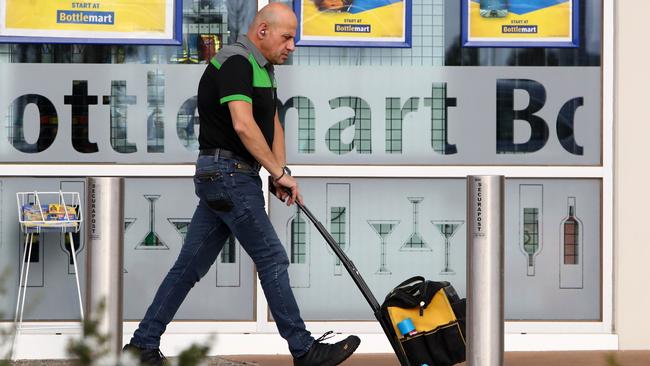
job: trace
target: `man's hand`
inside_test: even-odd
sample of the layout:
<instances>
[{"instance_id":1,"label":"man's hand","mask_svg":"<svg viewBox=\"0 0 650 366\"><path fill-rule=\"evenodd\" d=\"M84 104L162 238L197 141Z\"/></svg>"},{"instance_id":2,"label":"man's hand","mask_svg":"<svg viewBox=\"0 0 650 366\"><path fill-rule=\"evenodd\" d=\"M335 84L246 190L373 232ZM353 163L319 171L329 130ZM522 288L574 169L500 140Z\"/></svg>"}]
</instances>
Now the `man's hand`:
<instances>
[{"instance_id":1,"label":"man's hand","mask_svg":"<svg viewBox=\"0 0 650 366\"><path fill-rule=\"evenodd\" d=\"M283 202L285 202L286 199L289 194L277 183L273 177L269 176L268 183L270 192L274 194L277 198Z\"/></svg>"},{"instance_id":2,"label":"man's hand","mask_svg":"<svg viewBox=\"0 0 650 366\"><path fill-rule=\"evenodd\" d=\"M303 204L302 196L300 195L297 181L291 176L285 173L281 178L277 180L270 178L270 186L271 192L275 194L281 201L286 202L288 206L292 205L296 200L300 203Z\"/></svg>"}]
</instances>

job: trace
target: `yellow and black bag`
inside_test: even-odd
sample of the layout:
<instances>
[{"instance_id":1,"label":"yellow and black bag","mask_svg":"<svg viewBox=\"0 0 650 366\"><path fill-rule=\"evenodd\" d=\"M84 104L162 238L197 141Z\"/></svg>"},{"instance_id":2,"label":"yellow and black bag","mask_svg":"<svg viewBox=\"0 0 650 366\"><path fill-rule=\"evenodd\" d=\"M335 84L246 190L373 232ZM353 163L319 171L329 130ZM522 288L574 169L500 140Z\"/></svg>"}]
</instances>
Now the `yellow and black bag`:
<instances>
[{"instance_id":1,"label":"yellow and black bag","mask_svg":"<svg viewBox=\"0 0 650 366\"><path fill-rule=\"evenodd\" d=\"M466 338L465 333L465 314L466 300L460 298L449 282L441 282L427 281L422 277L418 276L406 280L391 291L387 296L381 308L382 314L392 326L391 332L406 355L411 366L448 366L465 361ZM403 335L398 328L398 324L409 318L416 329L410 334Z\"/></svg>"}]
</instances>

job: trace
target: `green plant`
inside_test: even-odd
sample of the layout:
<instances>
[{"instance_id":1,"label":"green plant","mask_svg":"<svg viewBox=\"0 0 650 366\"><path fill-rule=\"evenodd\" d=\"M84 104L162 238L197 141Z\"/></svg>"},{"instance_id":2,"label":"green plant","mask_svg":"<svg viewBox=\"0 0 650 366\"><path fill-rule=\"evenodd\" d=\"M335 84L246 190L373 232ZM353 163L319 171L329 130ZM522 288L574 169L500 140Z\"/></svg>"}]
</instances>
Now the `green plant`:
<instances>
[{"instance_id":1,"label":"green plant","mask_svg":"<svg viewBox=\"0 0 650 366\"><path fill-rule=\"evenodd\" d=\"M0 330L0 349L5 349L10 342L14 343L13 342L13 337L15 333L15 328L11 327L8 330L3 327ZM6 289L4 285L9 275L9 271L10 270L6 269L0 273L0 298L6 294ZM0 355L0 366L8 366L12 364L10 360L12 352L12 346L9 346L6 355ZM2 318L4 314L0 313L0 318Z\"/></svg>"},{"instance_id":2,"label":"green plant","mask_svg":"<svg viewBox=\"0 0 650 366\"><path fill-rule=\"evenodd\" d=\"M205 345L199 345L193 344L187 349L181 352L178 357L178 366L198 366L204 363L207 358L208 353L210 348L207 344Z\"/></svg>"},{"instance_id":3,"label":"green plant","mask_svg":"<svg viewBox=\"0 0 650 366\"><path fill-rule=\"evenodd\" d=\"M99 320L96 316L92 315L83 320L83 337L69 341L66 350L72 364L76 366L137 366L138 362L129 355L114 356L110 350L110 335L101 333ZM207 357L213 337L204 344L194 344L180 353L174 364L180 366L196 366L207 364ZM13 366L11 359L13 340L16 333L15 325L8 328L4 327L0 328L0 351L9 347L5 355L0 355L0 366ZM0 273L0 297L6 294L5 284L10 272L6 270ZM105 302L101 301L92 314L102 314L105 308ZM0 319L4 315L0 313Z\"/></svg>"},{"instance_id":4,"label":"green plant","mask_svg":"<svg viewBox=\"0 0 650 366\"><path fill-rule=\"evenodd\" d=\"M83 323L83 338L70 340L67 346L67 354L74 359L73 364L77 366L90 366L95 365L96 361L104 359L110 354L110 350L109 346L110 336L106 334L102 334L99 329L99 319L91 316L85 319ZM93 314L101 314L105 309L105 302L101 301Z\"/></svg>"},{"instance_id":5,"label":"green plant","mask_svg":"<svg viewBox=\"0 0 650 366\"><path fill-rule=\"evenodd\" d=\"M111 353L110 346L110 335L102 333L100 329L100 321L92 314L102 314L105 308L105 302L101 301L96 308L83 322L83 338L71 340L68 344L67 349L67 353L75 366L117 366L136 365L139 363L130 355L121 355L117 357ZM180 353L175 363L177 366L197 366L205 363L210 349L211 338L206 344L194 344Z\"/></svg>"},{"instance_id":6,"label":"green plant","mask_svg":"<svg viewBox=\"0 0 650 366\"><path fill-rule=\"evenodd\" d=\"M624 366L617 361L615 353L608 353L606 356L607 365L610 366Z\"/></svg>"}]
</instances>

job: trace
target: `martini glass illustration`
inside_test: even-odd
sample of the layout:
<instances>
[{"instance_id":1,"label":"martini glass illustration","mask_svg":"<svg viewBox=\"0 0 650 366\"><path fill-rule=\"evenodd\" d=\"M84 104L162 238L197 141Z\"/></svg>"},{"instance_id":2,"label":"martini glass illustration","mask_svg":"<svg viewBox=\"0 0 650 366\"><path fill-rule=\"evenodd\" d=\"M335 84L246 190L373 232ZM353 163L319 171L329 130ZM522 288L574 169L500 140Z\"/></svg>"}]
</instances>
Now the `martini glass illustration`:
<instances>
[{"instance_id":1,"label":"martini glass illustration","mask_svg":"<svg viewBox=\"0 0 650 366\"><path fill-rule=\"evenodd\" d=\"M124 221L124 232L126 233L127 230L136 222L137 218L125 218ZM123 273L128 273L128 272L124 266Z\"/></svg>"},{"instance_id":2,"label":"martini glass illustration","mask_svg":"<svg viewBox=\"0 0 650 366\"><path fill-rule=\"evenodd\" d=\"M181 237L182 238L182 242L184 243L186 236L191 220L190 218L167 218L167 221L171 223Z\"/></svg>"},{"instance_id":3,"label":"martini glass illustration","mask_svg":"<svg viewBox=\"0 0 650 366\"><path fill-rule=\"evenodd\" d=\"M422 238L418 228L419 211L418 207L420 202L425 198L421 197L408 197L408 200L412 203L413 211L413 229L412 233L400 249L401 251L407 250L428 251L432 250Z\"/></svg>"},{"instance_id":4,"label":"martini glass illustration","mask_svg":"<svg viewBox=\"0 0 650 366\"><path fill-rule=\"evenodd\" d=\"M135 218L125 218L124 221L124 231L127 231L131 226L137 219Z\"/></svg>"},{"instance_id":5,"label":"martini glass illustration","mask_svg":"<svg viewBox=\"0 0 650 366\"><path fill-rule=\"evenodd\" d=\"M149 202L149 232L141 242L135 249L169 249L162 241L159 237L155 230L155 203L160 197L160 195L151 195L145 194L144 196Z\"/></svg>"},{"instance_id":6,"label":"martini glass illustration","mask_svg":"<svg viewBox=\"0 0 650 366\"><path fill-rule=\"evenodd\" d=\"M388 269L387 264L387 258L386 241L387 237L391 234L395 227L399 224L400 220L368 220L367 222L373 229L380 238L380 266L378 270L375 274L391 274L392 272Z\"/></svg>"},{"instance_id":7,"label":"martini glass illustration","mask_svg":"<svg viewBox=\"0 0 650 366\"><path fill-rule=\"evenodd\" d=\"M465 221L459 220L431 220L432 223L436 228L444 240L445 245L444 260L444 265L443 269L439 274L446 275L451 275L455 274L455 270L451 269L449 264L450 260L450 244L452 238Z\"/></svg>"}]
</instances>

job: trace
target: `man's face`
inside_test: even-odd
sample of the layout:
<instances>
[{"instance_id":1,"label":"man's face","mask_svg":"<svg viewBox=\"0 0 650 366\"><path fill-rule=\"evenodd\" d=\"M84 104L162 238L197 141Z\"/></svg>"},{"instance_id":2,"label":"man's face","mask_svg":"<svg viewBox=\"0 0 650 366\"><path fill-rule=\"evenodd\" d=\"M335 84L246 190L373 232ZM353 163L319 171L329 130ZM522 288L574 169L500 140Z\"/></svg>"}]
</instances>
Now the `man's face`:
<instances>
[{"instance_id":1,"label":"man's face","mask_svg":"<svg viewBox=\"0 0 650 366\"><path fill-rule=\"evenodd\" d=\"M270 26L266 32L266 36L262 41L262 50L268 60L273 64L283 64L295 49L294 37L295 38L297 22L294 16L283 22L279 22L272 26Z\"/></svg>"}]
</instances>

